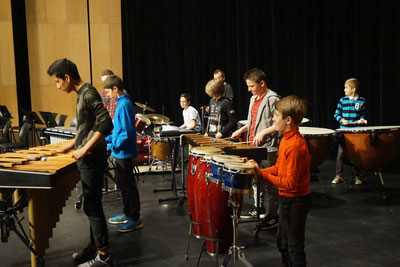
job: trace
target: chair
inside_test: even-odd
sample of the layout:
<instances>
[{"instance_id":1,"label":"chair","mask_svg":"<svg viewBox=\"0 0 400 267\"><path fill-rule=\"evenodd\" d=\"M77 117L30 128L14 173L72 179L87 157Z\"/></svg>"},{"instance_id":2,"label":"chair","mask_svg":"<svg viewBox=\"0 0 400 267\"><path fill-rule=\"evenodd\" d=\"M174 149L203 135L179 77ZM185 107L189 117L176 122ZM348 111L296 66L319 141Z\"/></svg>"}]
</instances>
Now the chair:
<instances>
[{"instance_id":1,"label":"chair","mask_svg":"<svg viewBox=\"0 0 400 267\"><path fill-rule=\"evenodd\" d=\"M64 126L65 124L65 120L66 122L67 115L64 115L60 114L57 119L56 121L58 126Z\"/></svg>"},{"instance_id":2,"label":"chair","mask_svg":"<svg viewBox=\"0 0 400 267\"><path fill-rule=\"evenodd\" d=\"M11 122L9 119L4 126L2 132L2 138L0 139L0 143L9 143L10 141L10 133L9 133L11 126Z\"/></svg>"},{"instance_id":3,"label":"chair","mask_svg":"<svg viewBox=\"0 0 400 267\"><path fill-rule=\"evenodd\" d=\"M73 117L70 124L70 127L76 127L77 125L77 118L75 117Z\"/></svg>"},{"instance_id":4,"label":"chair","mask_svg":"<svg viewBox=\"0 0 400 267\"><path fill-rule=\"evenodd\" d=\"M26 122L27 123L24 123L19 132L19 142L12 142L4 143L0 144L0 149L2 153L5 152L15 151L17 149L29 148L28 141L28 134L31 127L31 124Z\"/></svg>"}]
</instances>

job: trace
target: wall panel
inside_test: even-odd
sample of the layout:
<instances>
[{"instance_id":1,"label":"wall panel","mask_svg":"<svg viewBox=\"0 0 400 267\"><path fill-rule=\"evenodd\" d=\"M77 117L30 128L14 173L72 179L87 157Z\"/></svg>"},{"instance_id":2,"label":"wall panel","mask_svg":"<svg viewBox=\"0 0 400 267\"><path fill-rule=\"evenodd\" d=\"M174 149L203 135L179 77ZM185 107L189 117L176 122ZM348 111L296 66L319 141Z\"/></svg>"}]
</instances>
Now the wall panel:
<instances>
[{"instance_id":1,"label":"wall panel","mask_svg":"<svg viewBox=\"0 0 400 267\"><path fill-rule=\"evenodd\" d=\"M12 120L13 125L18 125L18 111L17 94L16 87L15 64L14 55L13 32L12 21L11 8L11 4L10 0L2 0L0 3L0 30L2 38L0 38L0 90L1 94L0 99L0 105L6 105L12 114L14 118Z\"/></svg>"}]
</instances>

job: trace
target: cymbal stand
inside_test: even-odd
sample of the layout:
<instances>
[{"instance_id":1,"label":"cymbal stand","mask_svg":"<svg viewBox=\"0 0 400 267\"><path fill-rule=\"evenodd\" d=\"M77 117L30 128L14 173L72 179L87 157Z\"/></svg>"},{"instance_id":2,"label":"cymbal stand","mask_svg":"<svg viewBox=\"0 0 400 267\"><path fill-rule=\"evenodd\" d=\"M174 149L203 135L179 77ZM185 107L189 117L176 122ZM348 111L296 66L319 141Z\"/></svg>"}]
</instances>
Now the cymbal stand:
<instances>
[{"instance_id":1,"label":"cymbal stand","mask_svg":"<svg viewBox=\"0 0 400 267\"><path fill-rule=\"evenodd\" d=\"M232 198L232 194L230 194L228 204L232 207L233 213L231 217L232 217L233 229L233 242L226 254L221 266L222 267L227 266L228 263L230 259L231 255L233 255L233 261L235 264L237 260L239 256L243 258L244 258L244 254L241 249L243 247L237 246L238 230L239 221L240 217L238 213L240 207L240 203L239 203Z\"/></svg>"},{"instance_id":2,"label":"cymbal stand","mask_svg":"<svg viewBox=\"0 0 400 267\"><path fill-rule=\"evenodd\" d=\"M8 242L8 239L10 230L14 231L18 237L24 244L35 256L36 261L39 267L44 267L44 260L33 247L33 245L22 226L21 222L24 218L19 219L17 215L18 211L22 210L22 205L17 202L13 207L7 208L6 205L7 200L12 194L16 190L12 190L6 200L0 198L0 225L1 241L4 243ZM17 225L19 226L20 230L18 230Z\"/></svg>"}]
</instances>

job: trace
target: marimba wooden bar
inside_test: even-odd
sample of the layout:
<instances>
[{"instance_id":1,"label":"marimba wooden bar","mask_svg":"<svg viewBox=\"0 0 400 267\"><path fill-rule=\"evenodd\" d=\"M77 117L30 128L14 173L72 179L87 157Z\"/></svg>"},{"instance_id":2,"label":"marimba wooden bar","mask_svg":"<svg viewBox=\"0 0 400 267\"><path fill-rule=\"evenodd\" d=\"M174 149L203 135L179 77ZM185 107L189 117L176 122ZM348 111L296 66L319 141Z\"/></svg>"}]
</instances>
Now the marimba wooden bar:
<instances>
[{"instance_id":1,"label":"marimba wooden bar","mask_svg":"<svg viewBox=\"0 0 400 267\"><path fill-rule=\"evenodd\" d=\"M184 134L184 138L190 145L194 146L198 146L215 147L220 148L227 154L238 155L242 157L248 157L249 159L253 159L258 162L267 159L267 149L264 147L259 147L250 145L246 143L229 141L227 140L218 140L212 137L202 135L198 134Z\"/></svg>"},{"instance_id":2,"label":"marimba wooden bar","mask_svg":"<svg viewBox=\"0 0 400 267\"><path fill-rule=\"evenodd\" d=\"M50 145L32 148L28 150L23 150L11 153L0 154L0 165L4 166L0 170L0 188L8 188L17 189L18 193L21 197L25 197L28 202L28 213L30 229L30 239L34 248L40 256L45 257L45 251L49 246L49 240L52 236L52 229L55 227L63 208L73 189L81 178L76 167L76 161L68 154L58 153L57 148L64 143L59 143L56 145ZM34 254L31 254L31 266L38 266ZM46 157L46 161L40 161L41 157ZM5 163L12 163L11 166Z\"/></svg>"}]
</instances>

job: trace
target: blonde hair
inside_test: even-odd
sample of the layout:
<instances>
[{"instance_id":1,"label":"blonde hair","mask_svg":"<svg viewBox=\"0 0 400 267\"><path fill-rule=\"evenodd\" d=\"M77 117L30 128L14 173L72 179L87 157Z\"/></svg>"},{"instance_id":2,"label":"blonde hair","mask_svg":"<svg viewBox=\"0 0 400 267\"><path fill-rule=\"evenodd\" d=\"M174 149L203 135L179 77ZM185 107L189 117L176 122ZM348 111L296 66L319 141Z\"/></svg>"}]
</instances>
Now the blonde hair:
<instances>
[{"instance_id":1,"label":"blonde hair","mask_svg":"<svg viewBox=\"0 0 400 267\"><path fill-rule=\"evenodd\" d=\"M289 115L291 117L296 125L299 125L306 114L307 112L307 107L305 101L298 97L294 95L290 95L279 100L275 105L275 110L277 110L282 113L282 117L286 119Z\"/></svg>"},{"instance_id":2,"label":"blonde hair","mask_svg":"<svg viewBox=\"0 0 400 267\"><path fill-rule=\"evenodd\" d=\"M347 79L345 82L345 84L348 84L351 88L355 88L357 93L359 87L359 83L360 84L358 79L356 78L349 78L351 79Z\"/></svg>"},{"instance_id":3,"label":"blonde hair","mask_svg":"<svg viewBox=\"0 0 400 267\"><path fill-rule=\"evenodd\" d=\"M205 91L210 97L219 97L224 95L225 90L224 86L224 82L220 80L216 79L212 79L206 84Z\"/></svg>"}]
</instances>

